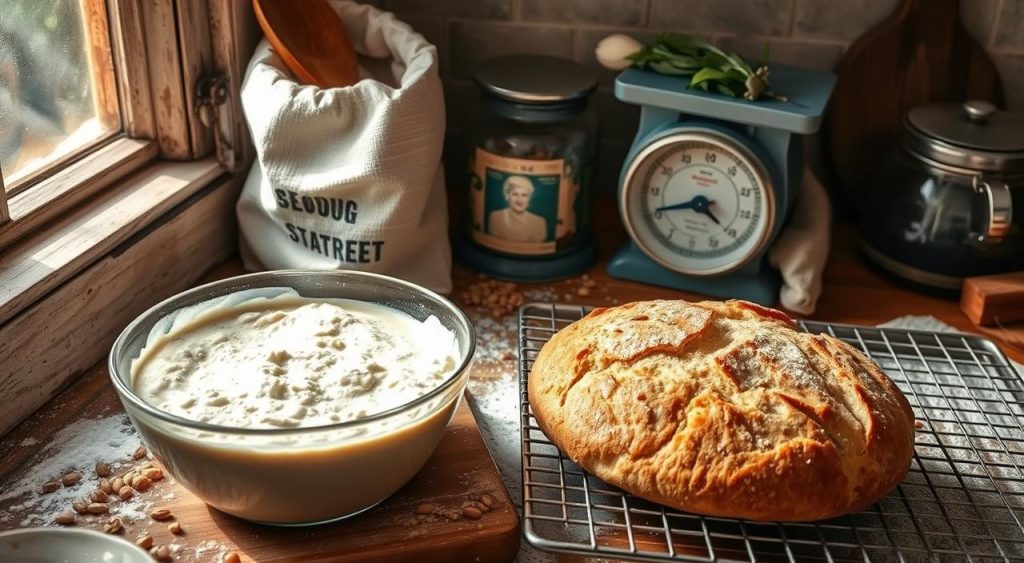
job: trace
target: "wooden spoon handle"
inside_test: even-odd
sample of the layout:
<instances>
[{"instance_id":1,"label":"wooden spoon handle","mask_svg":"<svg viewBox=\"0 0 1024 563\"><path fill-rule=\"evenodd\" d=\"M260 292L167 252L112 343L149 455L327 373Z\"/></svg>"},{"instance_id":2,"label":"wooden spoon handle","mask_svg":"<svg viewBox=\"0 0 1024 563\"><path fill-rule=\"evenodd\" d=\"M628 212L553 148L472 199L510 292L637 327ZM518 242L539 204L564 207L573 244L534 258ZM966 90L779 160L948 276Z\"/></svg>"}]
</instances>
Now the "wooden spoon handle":
<instances>
[{"instance_id":1,"label":"wooden spoon handle","mask_svg":"<svg viewBox=\"0 0 1024 563\"><path fill-rule=\"evenodd\" d=\"M285 0L253 0L254 13L264 33L275 52L288 69L299 81L325 88L351 86L359 81L359 71L355 51L344 24L326 0L305 0L295 3Z\"/></svg>"}]
</instances>

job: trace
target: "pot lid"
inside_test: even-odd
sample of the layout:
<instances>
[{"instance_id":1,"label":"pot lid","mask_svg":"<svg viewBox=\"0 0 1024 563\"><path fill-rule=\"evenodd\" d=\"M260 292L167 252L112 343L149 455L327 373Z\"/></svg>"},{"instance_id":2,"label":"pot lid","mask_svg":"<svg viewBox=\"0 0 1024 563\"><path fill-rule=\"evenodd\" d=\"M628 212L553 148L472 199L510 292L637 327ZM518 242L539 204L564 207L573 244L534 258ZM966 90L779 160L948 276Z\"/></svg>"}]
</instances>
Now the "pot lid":
<instances>
[{"instance_id":1,"label":"pot lid","mask_svg":"<svg viewBox=\"0 0 1024 563\"><path fill-rule=\"evenodd\" d=\"M912 109L907 116L908 129L913 139L912 148L930 158L950 165L989 170L1017 170L1024 166L1024 113L1000 111L990 102L972 100L960 104L952 103L927 105Z\"/></svg>"},{"instance_id":2,"label":"pot lid","mask_svg":"<svg viewBox=\"0 0 1024 563\"><path fill-rule=\"evenodd\" d=\"M557 57L538 55L510 55L490 59L481 63L474 74L475 81L485 92L499 98L514 102L535 104L567 102L585 98L595 90L597 85L597 75L595 71L577 63Z\"/></svg>"}]
</instances>

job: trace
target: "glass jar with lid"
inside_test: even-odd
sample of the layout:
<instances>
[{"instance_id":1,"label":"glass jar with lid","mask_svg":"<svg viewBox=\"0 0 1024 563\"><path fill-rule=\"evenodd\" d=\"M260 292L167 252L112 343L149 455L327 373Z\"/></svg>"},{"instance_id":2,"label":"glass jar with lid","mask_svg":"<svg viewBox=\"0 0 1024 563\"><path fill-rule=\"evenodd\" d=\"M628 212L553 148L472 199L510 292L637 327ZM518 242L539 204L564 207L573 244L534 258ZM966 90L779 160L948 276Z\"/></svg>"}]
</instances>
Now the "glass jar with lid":
<instances>
[{"instance_id":1,"label":"glass jar with lid","mask_svg":"<svg viewBox=\"0 0 1024 563\"><path fill-rule=\"evenodd\" d=\"M590 232L592 167L596 138L596 122L587 100L596 87L596 72L571 61L540 55L513 55L491 59L480 64L473 78L482 92L472 121L468 208L462 235L456 237L456 250L463 261L480 271L499 278L534 281L557 279L579 274L593 263L597 251Z\"/></svg>"}]
</instances>

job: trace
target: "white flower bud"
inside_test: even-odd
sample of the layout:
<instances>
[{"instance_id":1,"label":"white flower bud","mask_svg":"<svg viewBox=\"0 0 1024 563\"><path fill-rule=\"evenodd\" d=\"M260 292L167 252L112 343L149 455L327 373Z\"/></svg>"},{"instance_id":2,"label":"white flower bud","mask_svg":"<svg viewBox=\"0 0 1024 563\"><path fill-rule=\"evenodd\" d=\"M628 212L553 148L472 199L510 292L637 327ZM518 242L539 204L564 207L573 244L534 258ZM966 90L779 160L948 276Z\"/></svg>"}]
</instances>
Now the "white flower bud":
<instances>
[{"instance_id":1,"label":"white flower bud","mask_svg":"<svg viewBox=\"0 0 1024 563\"><path fill-rule=\"evenodd\" d=\"M595 50L596 58L601 65L612 70L622 70L628 68L633 63L627 57L643 49L643 45L632 37L622 34L614 34L606 37L599 42Z\"/></svg>"}]
</instances>

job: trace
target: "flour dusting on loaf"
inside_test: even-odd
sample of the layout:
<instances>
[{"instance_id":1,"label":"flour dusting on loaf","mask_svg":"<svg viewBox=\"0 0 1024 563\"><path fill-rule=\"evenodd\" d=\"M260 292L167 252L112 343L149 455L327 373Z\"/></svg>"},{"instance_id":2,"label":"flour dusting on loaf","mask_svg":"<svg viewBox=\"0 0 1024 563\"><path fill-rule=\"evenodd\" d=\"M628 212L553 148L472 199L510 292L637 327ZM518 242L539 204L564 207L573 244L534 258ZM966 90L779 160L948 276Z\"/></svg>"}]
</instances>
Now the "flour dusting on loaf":
<instances>
[{"instance_id":1,"label":"flour dusting on loaf","mask_svg":"<svg viewBox=\"0 0 1024 563\"><path fill-rule=\"evenodd\" d=\"M890 492L905 477L913 453L914 419L909 404L893 382L864 354L832 336L802 333L784 313L742 301L692 303L666 300L632 303L608 309L598 309L554 335L538 354L529 378L529 400L543 432L573 460L597 476L638 496L690 512L763 521L811 521L863 510Z\"/></svg>"}]
</instances>

